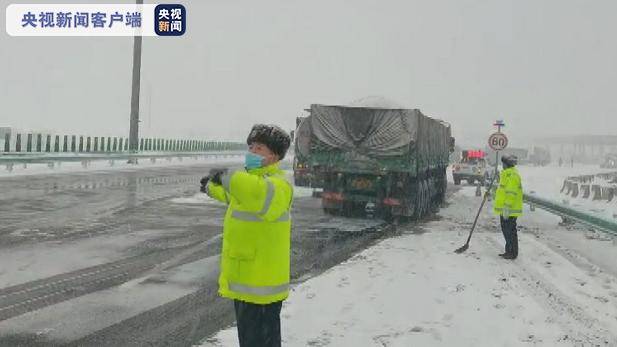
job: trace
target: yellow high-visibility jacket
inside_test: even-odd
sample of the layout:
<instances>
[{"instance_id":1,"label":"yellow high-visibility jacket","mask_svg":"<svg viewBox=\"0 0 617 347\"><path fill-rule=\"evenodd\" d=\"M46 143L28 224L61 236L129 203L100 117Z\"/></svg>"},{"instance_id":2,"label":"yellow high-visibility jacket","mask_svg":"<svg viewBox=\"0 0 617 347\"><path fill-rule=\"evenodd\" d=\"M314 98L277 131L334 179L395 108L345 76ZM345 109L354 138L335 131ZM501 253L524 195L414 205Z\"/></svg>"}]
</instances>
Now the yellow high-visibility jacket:
<instances>
[{"instance_id":1,"label":"yellow high-visibility jacket","mask_svg":"<svg viewBox=\"0 0 617 347\"><path fill-rule=\"evenodd\" d=\"M230 172L222 176L222 186L210 182L207 186L207 195L228 205L224 220L223 239L220 267L219 292L221 296L257 304L266 304L286 299L289 294L290 272L290 243L291 223L290 210L293 197L293 189L276 163L263 168Z\"/></svg>"},{"instance_id":2,"label":"yellow high-visibility jacket","mask_svg":"<svg viewBox=\"0 0 617 347\"><path fill-rule=\"evenodd\" d=\"M494 205L494 213L498 215L503 215L504 209L508 209L511 217L518 217L522 215L523 203L523 192L520 175L515 167L511 167L502 171L500 175L500 181L496 191Z\"/></svg>"}]
</instances>

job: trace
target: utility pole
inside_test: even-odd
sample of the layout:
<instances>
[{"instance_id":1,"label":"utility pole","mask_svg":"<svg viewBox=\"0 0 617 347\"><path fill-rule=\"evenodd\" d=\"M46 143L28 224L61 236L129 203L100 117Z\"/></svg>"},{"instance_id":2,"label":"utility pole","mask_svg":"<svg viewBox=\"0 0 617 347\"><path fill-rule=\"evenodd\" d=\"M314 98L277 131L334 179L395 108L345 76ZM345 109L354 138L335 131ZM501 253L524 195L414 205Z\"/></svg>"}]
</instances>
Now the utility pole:
<instances>
[{"instance_id":1,"label":"utility pole","mask_svg":"<svg viewBox=\"0 0 617 347\"><path fill-rule=\"evenodd\" d=\"M139 108L140 86L141 55L142 45L142 34L134 36L133 60L132 79L131 112L130 117L129 147L129 151L133 153L139 151ZM143 0L136 0L136 5L143 5Z\"/></svg>"}]
</instances>

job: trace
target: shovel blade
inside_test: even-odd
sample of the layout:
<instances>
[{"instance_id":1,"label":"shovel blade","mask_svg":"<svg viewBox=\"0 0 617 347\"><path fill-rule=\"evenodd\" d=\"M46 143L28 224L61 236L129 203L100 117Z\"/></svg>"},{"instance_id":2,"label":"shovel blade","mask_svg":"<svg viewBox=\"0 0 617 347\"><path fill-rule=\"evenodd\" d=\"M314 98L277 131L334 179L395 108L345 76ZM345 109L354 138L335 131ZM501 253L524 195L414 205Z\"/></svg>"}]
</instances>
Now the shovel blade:
<instances>
[{"instance_id":1,"label":"shovel blade","mask_svg":"<svg viewBox=\"0 0 617 347\"><path fill-rule=\"evenodd\" d=\"M466 244L461 247L455 250L455 253L459 254L464 252L469 248L469 244Z\"/></svg>"}]
</instances>

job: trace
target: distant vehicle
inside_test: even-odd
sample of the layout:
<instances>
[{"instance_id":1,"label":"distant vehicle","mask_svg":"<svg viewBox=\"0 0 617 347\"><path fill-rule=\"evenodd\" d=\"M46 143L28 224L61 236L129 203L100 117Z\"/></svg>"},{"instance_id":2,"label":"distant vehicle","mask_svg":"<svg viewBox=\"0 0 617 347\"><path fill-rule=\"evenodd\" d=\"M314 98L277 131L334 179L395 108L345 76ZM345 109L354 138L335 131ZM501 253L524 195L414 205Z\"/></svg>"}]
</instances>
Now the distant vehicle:
<instances>
[{"instance_id":1,"label":"distant vehicle","mask_svg":"<svg viewBox=\"0 0 617 347\"><path fill-rule=\"evenodd\" d=\"M310 110L310 115L296 132L296 151L308 161L311 186L323 186L322 205L326 213L350 215L361 213L376 214L389 218L408 217L419 218L437 209L440 203L444 201L447 182L446 171L454 144L449 124L426 116L416 109L329 105L312 104Z\"/></svg>"},{"instance_id":2,"label":"distant vehicle","mask_svg":"<svg viewBox=\"0 0 617 347\"><path fill-rule=\"evenodd\" d=\"M551 156L549 151L548 150L541 147L534 147L532 154L529 156L529 160L528 160L530 164L538 166L545 166L551 163Z\"/></svg>"},{"instance_id":3,"label":"distant vehicle","mask_svg":"<svg viewBox=\"0 0 617 347\"><path fill-rule=\"evenodd\" d=\"M481 185L485 185L489 182L492 172L485 158L487 153L481 150L462 150L459 162L453 165L453 178L455 185L460 185L462 180L466 180L469 185L479 181Z\"/></svg>"},{"instance_id":4,"label":"distant vehicle","mask_svg":"<svg viewBox=\"0 0 617 347\"><path fill-rule=\"evenodd\" d=\"M611 153L607 155L606 154L604 161L600 166L602 168L617 168L617 153Z\"/></svg>"}]
</instances>

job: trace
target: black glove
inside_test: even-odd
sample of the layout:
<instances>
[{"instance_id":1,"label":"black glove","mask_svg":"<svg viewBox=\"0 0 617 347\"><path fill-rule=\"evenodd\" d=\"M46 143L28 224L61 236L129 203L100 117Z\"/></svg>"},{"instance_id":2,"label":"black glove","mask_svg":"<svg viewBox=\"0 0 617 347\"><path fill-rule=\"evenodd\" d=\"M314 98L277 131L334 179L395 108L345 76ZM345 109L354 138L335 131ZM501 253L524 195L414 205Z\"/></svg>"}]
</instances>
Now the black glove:
<instances>
[{"instance_id":1,"label":"black glove","mask_svg":"<svg viewBox=\"0 0 617 347\"><path fill-rule=\"evenodd\" d=\"M207 185L208 181L209 183L210 177L211 176L205 176L200 180L200 184L203 186Z\"/></svg>"},{"instance_id":2,"label":"black glove","mask_svg":"<svg viewBox=\"0 0 617 347\"><path fill-rule=\"evenodd\" d=\"M224 174L229 170L225 168L213 168L212 170L211 168L209 175L210 181L216 184L220 185L222 184L221 177Z\"/></svg>"},{"instance_id":3,"label":"black glove","mask_svg":"<svg viewBox=\"0 0 617 347\"><path fill-rule=\"evenodd\" d=\"M207 192L206 189L207 184L210 179L210 176L205 176L200 180L201 188L200 186L200 190L202 193L206 193Z\"/></svg>"}]
</instances>

